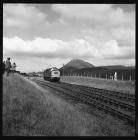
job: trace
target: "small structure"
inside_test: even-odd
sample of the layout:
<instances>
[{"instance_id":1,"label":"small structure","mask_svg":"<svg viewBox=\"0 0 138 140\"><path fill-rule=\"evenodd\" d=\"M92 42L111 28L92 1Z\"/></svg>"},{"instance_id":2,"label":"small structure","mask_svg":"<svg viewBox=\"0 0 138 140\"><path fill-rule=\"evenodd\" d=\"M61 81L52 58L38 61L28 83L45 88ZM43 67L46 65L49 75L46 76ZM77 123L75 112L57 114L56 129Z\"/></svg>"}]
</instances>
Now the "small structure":
<instances>
[{"instance_id":1,"label":"small structure","mask_svg":"<svg viewBox=\"0 0 138 140\"><path fill-rule=\"evenodd\" d=\"M114 76L114 80L117 81L117 72L115 72Z\"/></svg>"}]
</instances>

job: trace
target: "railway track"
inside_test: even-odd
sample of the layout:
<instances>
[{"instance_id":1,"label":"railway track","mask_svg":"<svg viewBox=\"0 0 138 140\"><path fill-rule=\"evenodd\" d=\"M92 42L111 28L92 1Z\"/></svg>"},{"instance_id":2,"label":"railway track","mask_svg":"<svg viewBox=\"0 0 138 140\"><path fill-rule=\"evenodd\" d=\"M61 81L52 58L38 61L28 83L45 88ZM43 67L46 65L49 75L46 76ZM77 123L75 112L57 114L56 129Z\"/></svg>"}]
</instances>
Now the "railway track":
<instances>
[{"instance_id":1,"label":"railway track","mask_svg":"<svg viewBox=\"0 0 138 140\"><path fill-rule=\"evenodd\" d=\"M135 95L131 94L124 93L115 91L113 91L105 89L101 89L93 87L90 87L82 85L79 85L66 83L61 82L65 85L70 85L68 86L72 85L76 87L80 87L79 88L91 91L91 93L96 92L97 93L101 93L101 94L109 96L115 98L123 100L129 102L135 103Z\"/></svg>"},{"instance_id":2,"label":"railway track","mask_svg":"<svg viewBox=\"0 0 138 140\"><path fill-rule=\"evenodd\" d=\"M128 121L129 122L133 124L135 123L135 105L130 101L124 101L124 97L122 102L122 98L118 99L118 97L114 99L112 95L112 97L104 94L105 91L103 91L103 93L97 91L91 90L89 88L77 85L62 83L53 83L46 81L48 82L39 79L35 79L32 81L34 81L39 85L43 87L47 87L46 86L64 94L69 95L69 96L87 104L92 105L93 105L98 108L107 111L105 112L109 112L115 116L117 116Z\"/></svg>"},{"instance_id":3,"label":"railway track","mask_svg":"<svg viewBox=\"0 0 138 140\"><path fill-rule=\"evenodd\" d=\"M123 100L121 96L117 96L117 97L112 96L113 93L110 95L103 90L103 92L101 92L102 90L100 89L100 93L98 90L94 90L88 87L86 87L79 85L64 83L63 82L64 86L72 87L74 89L78 88L80 90L84 91L90 96L100 98L103 100L107 101L116 105L120 105L120 106L125 108L129 110L130 111L135 111L135 103L127 100L129 98L125 98L124 95L122 96L124 97Z\"/></svg>"}]
</instances>

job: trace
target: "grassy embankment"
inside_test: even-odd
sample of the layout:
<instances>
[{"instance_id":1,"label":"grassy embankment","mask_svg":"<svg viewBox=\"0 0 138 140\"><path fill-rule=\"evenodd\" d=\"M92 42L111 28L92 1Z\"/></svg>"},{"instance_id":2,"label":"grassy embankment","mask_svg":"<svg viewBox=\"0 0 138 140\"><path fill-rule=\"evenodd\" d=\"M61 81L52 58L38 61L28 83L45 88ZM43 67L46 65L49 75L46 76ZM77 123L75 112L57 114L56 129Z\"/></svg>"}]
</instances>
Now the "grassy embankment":
<instances>
[{"instance_id":1,"label":"grassy embankment","mask_svg":"<svg viewBox=\"0 0 138 140\"><path fill-rule=\"evenodd\" d=\"M66 77L61 77L61 81L64 82L77 84L90 86L93 87L107 89L116 91L120 91L126 93L135 94L135 81L118 81L102 79L95 78L83 77L74 77L64 76Z\"/></svg>"},{"instance_id":2,"label":"grassy embankment","mask_svg":"<svg viewBox=\"0 0 138 140\"><path fill-rule=\"evenodd\" d=\"M108 116L105 114L101 115L99 118L95 115L91 115L84 111L84 112L80 111L78 106L74 106L70 104L63 99L58 97L46 90L44 90L32 82L17 75L6 77L4 74L3 79L3 118L2 116L3 122L3 135L10 135L18 136L16 135L25 136L83 136L121 136L134 136L135 132L133 128L129 126L120 124L117 120L113 120L112 116ZM97 112L93 110L95 113Z\"/></svg>"}]
</instances>

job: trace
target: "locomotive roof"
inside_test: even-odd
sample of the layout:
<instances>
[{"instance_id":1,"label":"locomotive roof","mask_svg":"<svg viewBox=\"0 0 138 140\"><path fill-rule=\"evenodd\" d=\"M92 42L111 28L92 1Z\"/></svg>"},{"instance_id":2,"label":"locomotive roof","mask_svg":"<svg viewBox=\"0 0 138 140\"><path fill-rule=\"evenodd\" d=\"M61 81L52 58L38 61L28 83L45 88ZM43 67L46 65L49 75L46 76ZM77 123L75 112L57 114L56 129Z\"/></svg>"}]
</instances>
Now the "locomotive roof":
<instances>
[{"instance_id":1,"label":"locomotive roof","mask_svg":"<svg viewBox=\"0 0 138 140\"><path fill-rule=\"evenodd\" d=\"M50 69L57 70L59 69L55 67L53 67Z\"/></svg>"},{"instance_id":2,"label":"locomotive roof","mask_svg":"<svg viewBox=\"0 0 138 140\"><path fill-rule=\"evenodd\" d=\"M46 71L55 70L58 70L58 68L54 67L50 68L44 70Z\"/></svg>"}]
</instances>

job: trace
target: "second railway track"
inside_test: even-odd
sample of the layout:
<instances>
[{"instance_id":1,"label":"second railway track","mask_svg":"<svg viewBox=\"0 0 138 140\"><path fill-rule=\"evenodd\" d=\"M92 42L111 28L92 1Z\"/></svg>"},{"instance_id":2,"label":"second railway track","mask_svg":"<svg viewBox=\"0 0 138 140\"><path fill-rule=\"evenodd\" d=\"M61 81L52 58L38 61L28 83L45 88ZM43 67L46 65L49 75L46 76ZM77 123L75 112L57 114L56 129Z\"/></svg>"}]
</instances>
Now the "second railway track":
<instances>
[{"instance_id":1,"label":"second railway track","mask_svg":"<svg viewBox=\"0 0 138 140\"><path fill-rule=\"evenodd\" d=\"M101 93L101 89L99 93L97 90L90 90L90 88L88 87L76 85L64 83L54 83L46 82L42 80L38 79L34 79L33 81L34 81L41 86L44 87L48 86L49 87L57 91L61 92L79 100L88 104L96 106L96 107L106 111L107 112L109 112L114 115L126 120L131 123L134 124L135 122L135 104L131 102L123 101L121 100L122 98L117 99L119 98L114 99L112 95L112 98L109 94L109 97L107 93L105 96L104 92L105 92L103 89L103 94Z\"/></svg>"}]
</instances>

